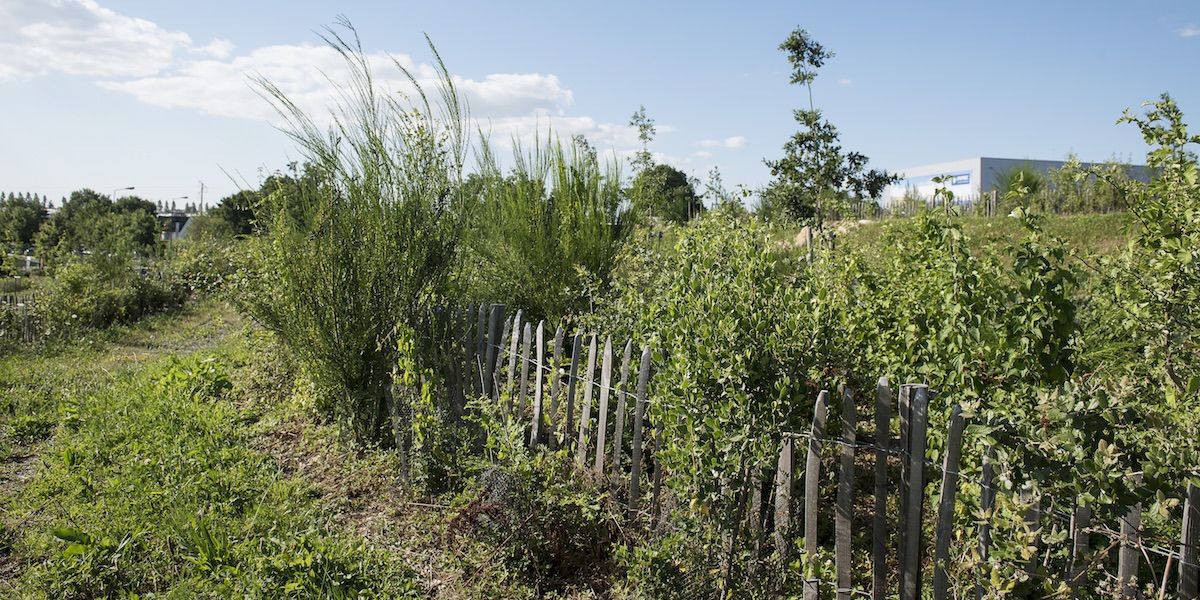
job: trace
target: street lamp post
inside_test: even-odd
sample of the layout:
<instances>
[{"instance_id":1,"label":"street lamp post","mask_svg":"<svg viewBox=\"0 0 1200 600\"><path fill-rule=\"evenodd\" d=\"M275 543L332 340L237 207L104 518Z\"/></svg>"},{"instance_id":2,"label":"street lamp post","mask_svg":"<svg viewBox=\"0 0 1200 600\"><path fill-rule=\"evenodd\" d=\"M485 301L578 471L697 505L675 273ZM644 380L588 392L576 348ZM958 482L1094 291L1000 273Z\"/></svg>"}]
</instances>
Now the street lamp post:
<instances>
[{"instance_id":1,"label":"street lamp post","mask_svg":"<svg viewBox=\"0 0 1200 600\"><path fill-rule=\"evenodd\" d=\"M116 194L120 191L130 191L136 188L132 186L127 187L119 188L113 190L111 197L110 195L111 200L115 202L117 199Z\"/></svg>"}]
</instances>

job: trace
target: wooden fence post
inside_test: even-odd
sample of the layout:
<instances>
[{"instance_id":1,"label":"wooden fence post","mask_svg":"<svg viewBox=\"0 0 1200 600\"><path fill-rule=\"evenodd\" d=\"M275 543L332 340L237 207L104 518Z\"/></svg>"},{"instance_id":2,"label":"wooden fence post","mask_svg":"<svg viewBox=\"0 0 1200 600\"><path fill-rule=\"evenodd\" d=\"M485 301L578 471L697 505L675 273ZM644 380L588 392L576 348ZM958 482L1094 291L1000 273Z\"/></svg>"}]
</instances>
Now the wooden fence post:
<instances>
[{"instance_id":1,"label":"wooden fence post","mask_svg":"<svg viewBox=\"0 0 1200 600\"><path fill-rule=\"evenodd\" d=\"M1179 579L1177 587L1177 596L1182 600L1194 600L1200 597L1200 569L1197 565L1198 557L1197 546L1200 542L1200 487L1190 482L1187 487L1181 533L1179 573Z\"/></svg>"},{"instance_id":2,"label":"wooden fence post","mask_svg":"<svg viewBox=\"0 0 1200 600\"><path fill-rule=\"evenodd\" d=\"M1141 539L1140 535L1142 511L1140 502L1129 508L1127 515L1122 520L1120 531L1121 540L1118 558L1118 568L1119 592L1122 598L1138 598L1138 594L1136 578L1138 573ZM1131 479L1134 485L1140 485L1142 477L1140 473L1134 475Z\"/></svg>"},{"instance_id":3,"label":"wooden fence post","mask_svg":"<svg viewBox=\"0 0 1200 600\"><path fill-rule=\"evenodd\" d=\"M569 447L572 440L571 428L574 418L574 407L577 388L579 363L582 352L583 333L576 333L573 338L571 361L567 383L565 414L561 429L562 443Z\"/></svg>"},{"instance_id":4,"label":"wooden fence post","mask_svg":"<svg viewBox=\"0 0 1200 600\"><path fill-rule=\"evenodd\" d=\"M922 384L912 387L910 402L911 401L909 464L907 485L908 499L906 505L906 513L904 548L904 562L901 566L903 573L903 584L900 591L900 600L918 600L921 596L921 551L924 490L924 458L927 440L928 404L928 388Z\"/></svg>"},{"instance_id":5,"label":"wooden fence post","mask_svg":"<svg viewBox=\"0 0 1200 600\"><path fill-rule=\"evenodd\" d=\"M876 397L875 432L874 513L872 532L872 600L886 600L887 565L887 490L888 470L886 449L891 446L890 428L891 412L891 392L887 378L880 378L877 385Z\"/></svg>"},{"instance_id":6,"label":"wooden fence post","mask_svg":"<svg viewBox=\"0 0 1200 600\"><path fill-rule=\"evenodd\" d=\"M1071 565L1068 584L1072 589L1072 597L1077 597L1082 584L1086 583L1086 571L1089 547L1089 530L1091 519L1091 510L1088 506L1080 504L1075 507L1072 518L1072 534Z\"/></svg>"},{"instance_id":7,"label":"wooden fence post","mask_svg":"<svg viewBox=\"0 0 1200 600\"><path fill-rule=\"evenodd\" d=\"M628 395L628 376L632 350L632 340L628 340L624 349L620 378L615 397L617 404L613 442L613 459L612 478L610 484L610 495L615 499L621 478L623 451L623 437L625 426Z\"/></svg>"},{"instance_id":8,"label":"wooden fence post","mask_svg":"<svg viewBox=\"0 0 1200 600\"><path fill-rule=\"evenodd\" d=\"M784 433L781 442L781 448L778 460L774 485L775 489L774 512L774 541L781 568L786 568L790 559L791 521L791 513L794 467L794 436L789 433Z\"/></svg>"},{"instance_id":9,"label":"wooden fence post","mask_svg":"<svg viewBox=\"0 0 1200 600\"><path fill-rule=\"evenodd\" d=\"M462 317L463 322L461 342L463 353L463 362L461 372L462 381L460 386L461 396L456 410L458 415L462 414L468 398L472 393L474 386L472 379L472 374L474 370L476 346L473 342L474 334L473 324L477 310L474 304L468 306Z\"/></svg>"},{"instance_id":10,"label":"wooden fence post","mask_svg":"<svg viewBox=\"0 0 1200 600\"><path fill-rule=\"evenodd\" d=\"M585 467L585 462L588 452L593 392L594 374L597 361L598 347L598 337L594 334L590 336L588 359L585 374L583 378L584 392L581 406L575 459L577 466L581 469Z\"/></svg>"},{"instance_id":11,"label":"wooden fence post","mask_svg":"<svg viewBox=\"0 0 1200 600\"><path fill-rule=\"evenodd\" d=\"M541 433L543 398L543 374L545 365L544 358L544 321L540 321L536 331L536 341L535 384L529 447L534 448L537 444Z\"/></svg>"},{"instance_id":12,"label":"wooden fence post","mask_svg":"<svg viewBox=\"0 0 1200 600\"><path fill-rule=\"evenodd\" d=\"M556 331L554 342L553 357L551 366L552 372L550 404L547 419L546 429L549 433L549 443L554 447L555 418L560 404L560 391L562 384L562 378L560 369L564 332L560 325Z\"/></svg>"},{"instance_id":13,"label":"wooden fence post","mask_svg":"<svg viewBox=\"0 0 1200 600\"><path fill-rule=\"evenodd\" d=\"M484 383L484 396L494 401L498 400L498 392L495 379L498 354L497 350L500 348L501 329L504 319L506 306L502 304L491 305L485 350L485 360L481 375Z\"/></svg>"},{"instance_id":14,"label":"wooden fence post","mask_svg":"<svg viewBox=\"0 0 1200 600\"><path fill-rule=\"evenodd\" d=\"M604 344L600 383L600 398L597 431L597 440L594 464L594 471L597 476L603 475L604 469L604 459L607 436L612 364L613 359L612 340L611 336L607 336Z\"/></svg>"},{"instance_id":15,"label":"wooden fence post","mask_svg":"<svg viewBox=\"0 0 1200 600\"><path fill-rule=\"evenodd\" d=\"M650 515L651 519L651 533L657 534L661 523L660 516L661 488L663 477L663 466L659 454L662 446L663 432L662 422L651 422L651 428L653 432L654 451L651 457L654 468L652 483L652 494Z\"/></svg>"},{"instance_id":16,"label":"wooden fence post","mask_svg":"<svg viewBox=\"0 0 1200 600\"><path fill-rule=\"evenodd\" d=\"M640 474L641 476L643 424L650 367L651 352L649 347L643 347L641 359L634 413L630 492L627 513L627 517L630 521L636 518L640 493Z\"/></svg>"},{"instance_id":17,"label":"wooden fence post","mask_svg":"<svg viewBox=\"0 0 1200 600\"><path fill-rule=\"evenodd\" d=\"M819 394L814 409L814 416L808 444L808 451L805 470L804 527L805 553L807 557L815 557L817 552L817 521L819 513L820 454L823 444L824 432L827 416L829 392L823 389ZM816 600L819 589L819 579L805 577L803 587L805 600Z\"/></svg>"},{"instance_id":18,"label":"wooden fence post","mask_svg":"<svg viewBox=\"0 0 1200 600\"><path fill-rule=\"evenodd\" d=\"M512 412L515 398L518 388L515 384L517 375L516 367L523 334L522 310L518 310L512 321L511 334L508 353L507 377L505 386L507 399L507 414Z\"/></svg>"},{"instance_id":19,"label":"wooden fence post","mask_svg":"<svg viewBox=\"0 0 1200 600\"><path fill-rule=\"evenodd\" d=\"M447 309L445 329L446 336L443 360L443 366L446 379L446 407L453 415L455 408L461 383L461 377L459 372L461 353L459 349L458 342L460 324L457 310Z\"/></svg>"},{"instance_id":20,"label":"wooden fence post","mask_svg":"<svg viewBox=\"0 0 1200 600\"><path fill-rule=\"evenodd\" d=\"M752 543L750 559L747 566L747 574L752 580L758 576L762 550L763 528L763 479L765 468L765 464L759 463L751 469L749 480L751 486L750 495L750 505L747 513L749 535Z\"/></svg>"},{"instance_id":21,"label":"wooden fence post","mask_svg":"<svg viewBox=\"0 0 1200 600\"><path fill-rule=\"evenodd\" d=\"M935 554L933 588L933 600L945 600L949 593L949 584L948 571L955 504L958 484L964 422L960 405L955 404L952 409L942 469L943 475L941 485L935 539Z\"/></svg>"},{"instance_id":22,"label":"wooden fence post","mask_svg":"<svg viewBox=\"0 0 1200 600\"><path fill-rule=\"evenodd\" d=\"M980 504L983 520L979 529L979 554L981 563L986 564L989 556L991 543L991 521L995 503L994 470L994 449L989 446L985 451L982 461L982 467L981 500ZM986 594L986 588L984 583L981 581L976 584L976 600L982 600Z\"/></svg>"},{"instance_id":23,"label":"wooden fence post","mask_svg":"<svg viewBox=\"0 0 1200 600\"><path fill-rule=\"evenodd\" d=\"M482 303L478 308L478 314L474 355L472 363L473 382L475 392L473 400L477 400L481 396L485 394L484 360L486 355L486 338L488 323L488 306Z\"/></svg>"},{"instance_id":24,"label":"wooden fence post","mask_svg":"<svg viewBox=\"0 0 1200 600\"><path fill-rule=\"evenodd\" d=\"M838 600L851 600L852 574L852 536L854 477L854 469L857 417L855 401L849 386L842 385L842 438L840 450L841 456L840 469L838 477L837 508L835 518L835 566L837 573L837 589L836 594Z\"/></svg>"},{"instance_id":25,"label":"wooden fence post","mask_svg":"<svg viewBox=\"0 0 1200 600\"><path fill-rule=\"evenodd\" d=\"M517 419L523 419L528 390L530 361L530 353L532 340L530 323L526 322L523 326L522 338L521 363L518 407L517 412ZM536 377L539 384L534 393L540 397L541 367L540 349L539 352ZM539 323L539 342L541 328L543 324Z\"/></svg>"},{"instance_id":26,"label":"wooden fence post","mask_svg":"<svg viewBox=\"0 0 1200 600\"><path fill-rule=\"evenodd\" d=\"M899 389L898 400L899 433L898 446L900 469L900 478L898 488L899 499L898 532L898 540L897 555L900 568L898 575L898 587L903 591L906 573L903 567L906 562L908 526L909 474L911 455L911 400L914 384L902 384Z\"/></svg>"}]
</instances>

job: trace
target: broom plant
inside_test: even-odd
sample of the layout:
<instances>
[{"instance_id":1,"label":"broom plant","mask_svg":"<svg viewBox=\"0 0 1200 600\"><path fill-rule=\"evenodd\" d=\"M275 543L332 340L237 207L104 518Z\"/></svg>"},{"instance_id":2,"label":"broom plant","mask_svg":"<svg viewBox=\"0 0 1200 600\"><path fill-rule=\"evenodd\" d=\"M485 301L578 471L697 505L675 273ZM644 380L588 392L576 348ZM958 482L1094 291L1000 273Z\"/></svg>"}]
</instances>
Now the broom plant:
<instances>
[{"instance_id":1,"label":"broom plant","mask_svg":"<svg viewBox=\"0 0 1200 600\"><path fill-rule=\"evenodd\" d=\"M513 141L513 167L506 176L488 142L481 142L477 158L480 168L477 188L479 199L477 225L471 246L477 257L475 279L479 296L503 302L523 309L532 317L556 319L591 307L591 299L597 290L606 288L613 262L626 233L619 166L614 161L602 165L593 149L578 137L566 145L552 135L527 147Z\"/></svg>"},{"instance_id":2,"label":"broom plant","mask_svg":"<svg viewBox=\"0 0 1200 600\"><path fill-rule=\"evenodd\" d=\"M278 86L263 77L255 79L261 93L276 108L283 121L282 130L297 143L306 164L308 184L270 193L259 208L266 233L256 242L254 268L243 280L239 302L258 322L273 331L298 360L304 373L317 389L317 410L345 425L358 441L385 441L390 417L386 400L399 341L408 336L420 336L433 305L444 304L463 229L470 219L473 196L462 194L461 175L467 143L465 106L435 48L436 92L431 98L411 71L393 59L410 93L395 93L380 82L350 23L339 22L348 36L328 28L322 38L344 58L349 77L329 115L329 126L306 112Z\"/></svg>"}]
</instances>

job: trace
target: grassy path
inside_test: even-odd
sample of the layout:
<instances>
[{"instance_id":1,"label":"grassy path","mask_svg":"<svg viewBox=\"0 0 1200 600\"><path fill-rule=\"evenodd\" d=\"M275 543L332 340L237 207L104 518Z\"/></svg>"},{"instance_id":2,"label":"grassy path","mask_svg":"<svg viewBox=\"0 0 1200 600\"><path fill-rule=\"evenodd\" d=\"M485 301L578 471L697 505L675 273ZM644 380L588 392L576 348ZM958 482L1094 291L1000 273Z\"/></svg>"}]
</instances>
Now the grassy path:
<instances>
[{"instance_id":1,"label":"grassy path","mask_svg":"<svg viewBox=\"0 0 1200 600\"><path fill-rule=\"evenodd\" d=\"M348 528L321 485L272 445L285 425L280 403L290 385L286 371L262 340L225 306L209 302L178 315L157 317L130 328L98 334L61 349L0 358L0 597L70 597L112 596L199 597L396 597L416 594L413 573L395 554L376 549Z\"/></svg>"}]
</instances>

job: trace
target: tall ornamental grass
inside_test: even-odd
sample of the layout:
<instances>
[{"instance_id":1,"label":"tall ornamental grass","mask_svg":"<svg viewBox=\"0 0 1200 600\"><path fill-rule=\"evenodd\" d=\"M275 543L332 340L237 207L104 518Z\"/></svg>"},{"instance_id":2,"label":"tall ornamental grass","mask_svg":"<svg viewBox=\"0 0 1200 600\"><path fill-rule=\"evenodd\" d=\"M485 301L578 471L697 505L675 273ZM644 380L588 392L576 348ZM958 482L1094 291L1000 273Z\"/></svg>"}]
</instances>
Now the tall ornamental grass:
<instances>
[{"instance_id":1,"label":"tall ornamental grass","mask_svg":"<svg viewBox=\"0 0 1200 600\"><path fill-rule=\"evenodd\" d=\"M436 94L429 97L414 75L397 61L392 61L412 92L396 94L375 79L373 68L349 23L341 23L351 35L344 37L330 28L323 39L343 57L349 74L349 82L341 86L327 126L303 110L279 87L262 77L256 80L263 96L271 102L285 122L281 129L296 142L316 184L278 190L264 199L259 220L266 225L264 235L256 241L255 264L242 286L241 304L257 321L277 333L317 389L317 408L327 416L344 423L359 441L385 440L388 421L386 393L401 338L421 330L422 316L444 300L462 229L469 219L470 197L461 193L460 179L467 141L465 109L449 74L431 43L437 75Z\"/></svg>"},{"instance_id":2,"label":"tall ornamental grass","mask_svg":"<svg viewBox=\"0 0 1200 600\"><path fill-rule=\"evenodd\" d=\"M522 308L533 317L558 318L589 309L596 291L606 288L615 257L625 236L620 173L616 163L602 164L588 144L578 138L567 145L552 137L528 147L513 143L514 166L506 176L487 142L481 143L478 158L480 175L472 181L479 201L471 247L474 254L471 277L476 294L488 300L503 301Z\"/></svg>"}]
</instances>

